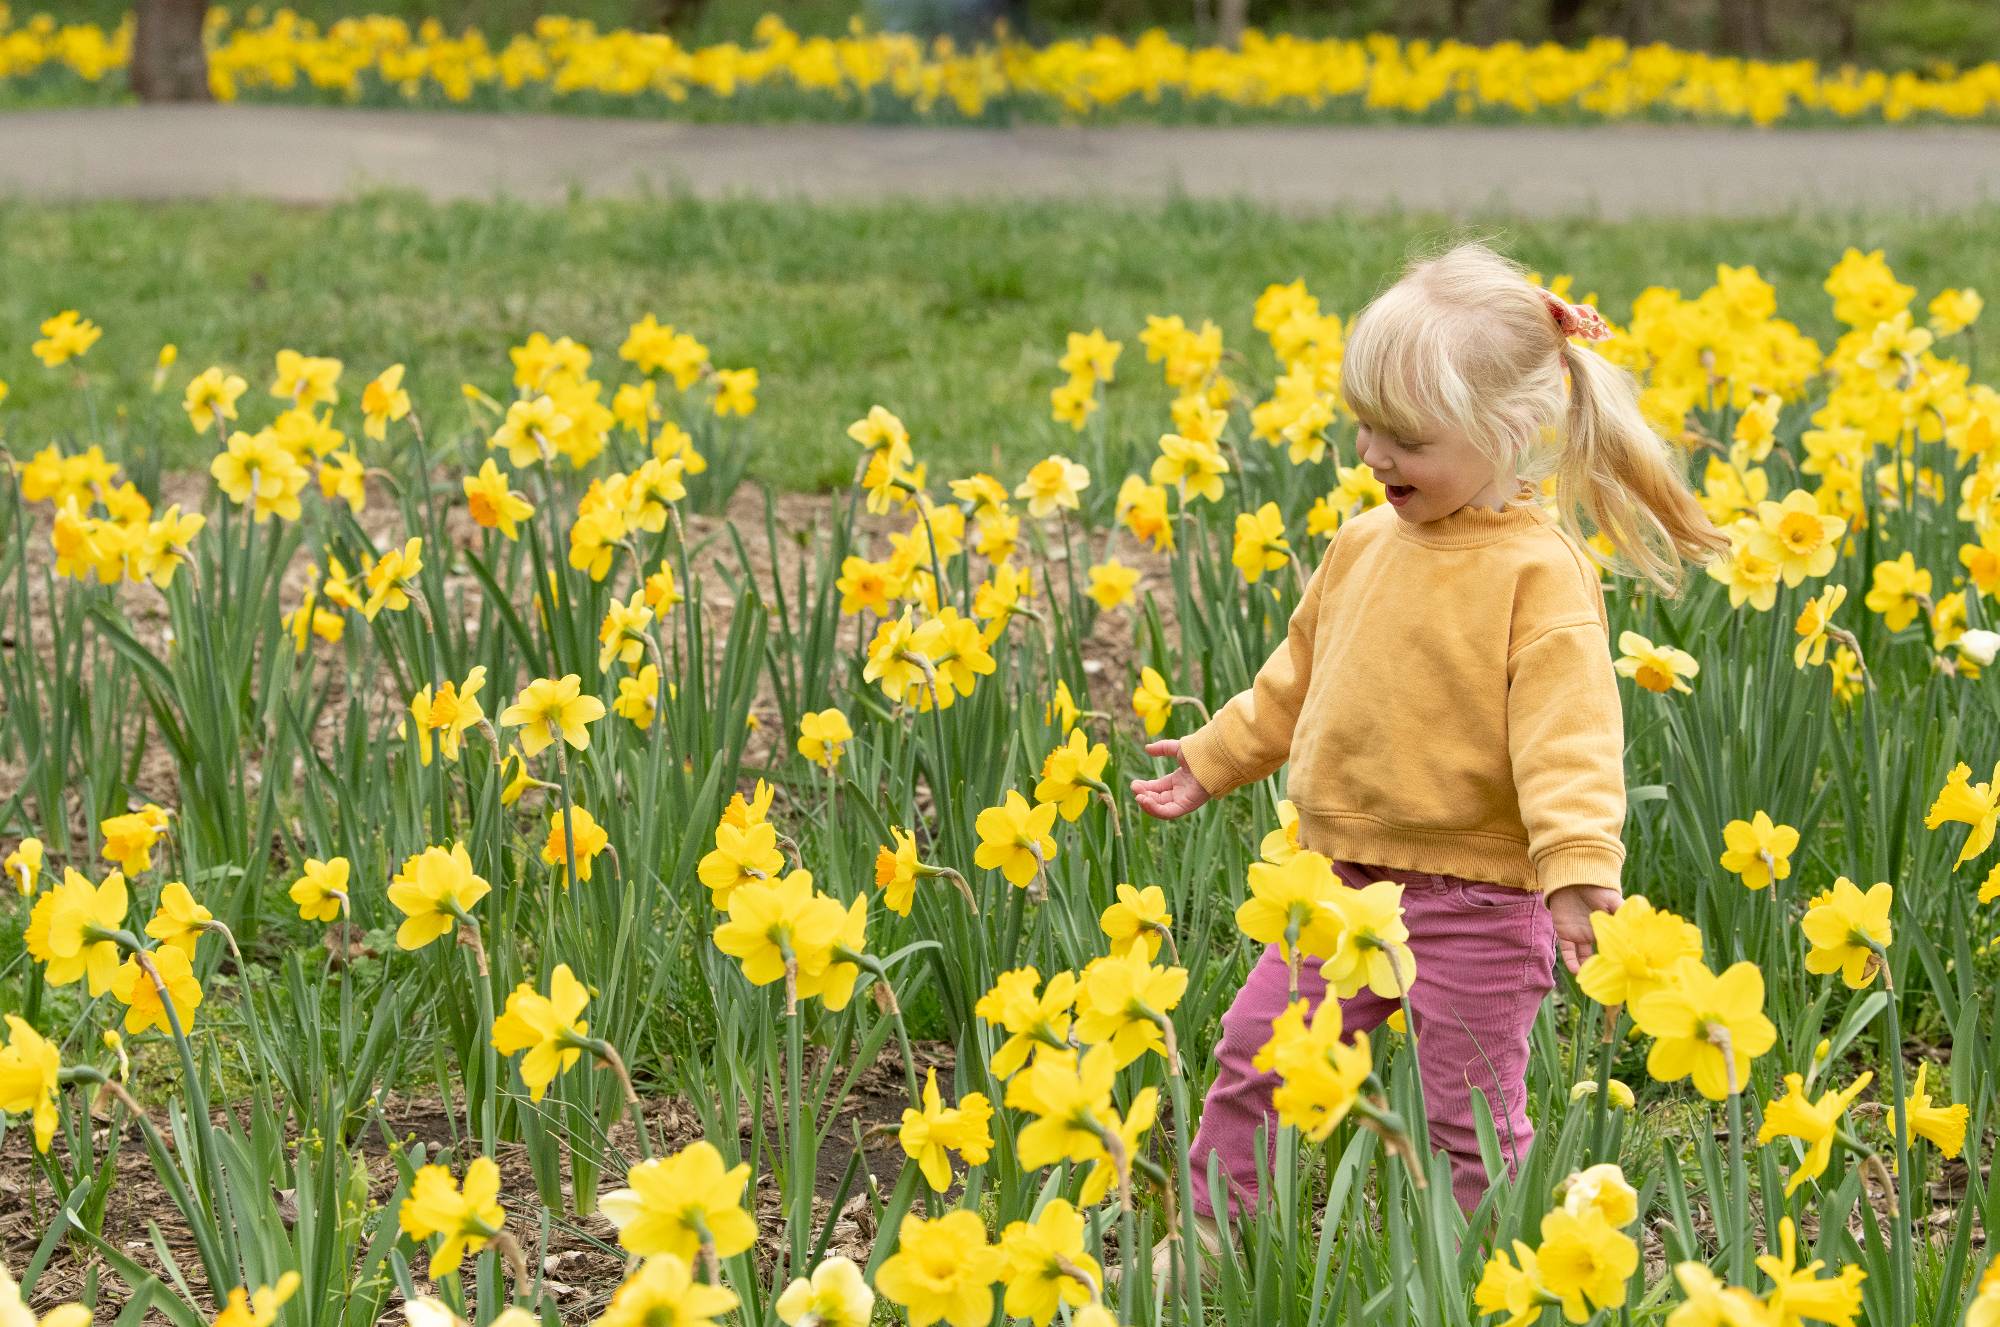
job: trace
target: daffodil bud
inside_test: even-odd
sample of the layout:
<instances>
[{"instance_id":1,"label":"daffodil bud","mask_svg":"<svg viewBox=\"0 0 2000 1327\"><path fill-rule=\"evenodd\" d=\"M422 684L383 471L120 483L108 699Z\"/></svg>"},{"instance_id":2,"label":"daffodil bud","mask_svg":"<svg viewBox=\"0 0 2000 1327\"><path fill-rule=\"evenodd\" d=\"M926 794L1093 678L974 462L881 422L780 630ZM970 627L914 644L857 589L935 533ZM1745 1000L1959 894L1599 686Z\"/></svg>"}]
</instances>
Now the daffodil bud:
<instances>
[{"instance_id":1,"label":"daffodil bud","mask_svg":"<svg viewBox=\"0 0 2000 1327\"><path fill-rule=\"evenodd\" d=\"M1990 666L2000 651L2000 632L1981 629L1972 629L1964 632L1957 642L1959 649L1968 659L1982 667Z\"/></svg>"}]
</instances>

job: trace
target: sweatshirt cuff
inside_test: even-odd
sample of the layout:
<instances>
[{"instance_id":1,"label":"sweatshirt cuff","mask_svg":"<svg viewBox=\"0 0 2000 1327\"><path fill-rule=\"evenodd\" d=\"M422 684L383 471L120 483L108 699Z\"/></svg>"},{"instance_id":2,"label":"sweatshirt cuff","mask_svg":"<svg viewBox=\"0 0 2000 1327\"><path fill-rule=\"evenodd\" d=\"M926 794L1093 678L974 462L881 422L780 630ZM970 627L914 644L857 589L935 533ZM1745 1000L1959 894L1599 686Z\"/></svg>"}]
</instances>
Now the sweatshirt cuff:
<instances>
[{"instance_id":1,"label":"sweatshirt cuff","mask_svg":"<svg viewBox=\"0 0 2000 1327\"><path fill-rule=\"evenodd\" d=\"M1198 782L1211 799L1223 796L1248 782L1225 750L1220 736L1212 722L1181 741L1180 754Z\"/></svg>"},{"instance_id":2,"label":"sweatshirt cuff","mask_svg":"<svg viewBox=\"0 0 2000 1327\"><path fill-rule=\"evenodd\" d=\"M1581 843L1550 850L1535 862L1537 883L1545 896L1569 886L1588 885L1610 888L1623 894L1620 878L1624 856L1622 848L1593 843Z\"/></svg>"}]
</instances>

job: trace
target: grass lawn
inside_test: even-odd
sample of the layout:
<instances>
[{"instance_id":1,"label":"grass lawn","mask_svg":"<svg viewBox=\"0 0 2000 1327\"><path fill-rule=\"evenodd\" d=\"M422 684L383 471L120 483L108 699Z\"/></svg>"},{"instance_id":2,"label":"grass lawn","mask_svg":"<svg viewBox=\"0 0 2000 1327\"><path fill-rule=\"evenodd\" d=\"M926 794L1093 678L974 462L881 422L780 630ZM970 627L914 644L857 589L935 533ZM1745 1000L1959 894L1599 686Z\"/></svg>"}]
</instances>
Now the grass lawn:
<instances>
[{"instance_id":1,"label":"grass lawn","mask_svg":"<svg viewBox=\"0 0 2000 1327\"><path fill-rule=\"evenodd\" d=\"M13 389L0 411L0 433L17 456L57 439L106 442L114 452L157 445L166 465L201 463L209 452L177 410L156 411L147 382L160 343L180 345L170 395L208 363L224 363L251 380L243 420L268 421L272 355L285 346L347 362L339 425L359 437L358 390L390 361L408 364L407 385L436 427L463 428L458 385L469 380L497 395L511 392L507 348L536 330L583 340L608 384L621 379L616 350L627 325L648 311L703 338L722 367L757 366L762 376L752 473L786 488L828 487L849 480L854 449L843 428L877 402L901 414L934 476L981 466L1016 473L1032 459L1079 443L1047 410L1066 331L1097 326L1127 343L1106 414L1109 436L1149 444L1165 425L1167 393L1134 337L1149 313L1213 318L1251 365L1230 370L1263 392L1272 357L1251 326L1252 302L1267 283L1303 277L1325 307L1348 314L1389 278L1412 245L1460 232L1481 234L1545 273L1569 272L1617 318L1652 283L1696 292L1712 282L1716 263L1753 264L1779 287L1779 309L1828 346L1836 330L1820 282L1845 245L1880 249L1922 302L1947 284L2000 292L2000 208L1942 216L1795 215L1752 221L1497 221L1466 227L1432 215L1284 217L1248 205L1180 203L1146 210L1065 203L820 207L762 202L586 201L551 207L427 203L408 195L378 195L323 210L260 203L52 206L0 203L0 375ZM101 432L93 435L69 370L46 370L29 353L40 319L73 306L105 329L87 359ZM133 407L123 427L111 424L111 407Z\"/></svg>"}]
</instances>

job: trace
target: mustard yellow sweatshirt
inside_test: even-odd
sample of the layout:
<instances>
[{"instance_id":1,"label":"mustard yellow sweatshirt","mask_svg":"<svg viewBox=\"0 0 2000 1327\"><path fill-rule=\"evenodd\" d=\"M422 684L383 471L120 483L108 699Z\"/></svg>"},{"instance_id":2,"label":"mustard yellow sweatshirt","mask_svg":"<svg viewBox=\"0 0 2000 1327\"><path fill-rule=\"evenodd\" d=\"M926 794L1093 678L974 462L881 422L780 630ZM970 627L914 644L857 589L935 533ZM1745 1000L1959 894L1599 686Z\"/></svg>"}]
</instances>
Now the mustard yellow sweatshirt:
<instances>
[{"instance_id":1,"label":"mustard yellow sweatshirt","mask_svg":"<svg viewBox=\"0 0 2000 1327\"><path fill-rule=\"evenodd\" d=\"M1213 797L1266 777L1290 759L1286 792L1298 811L1301 844L1335 859L1468 877L1546 893L1578 883L1620 888L1625 810L1622 712L1610 655L1603 591L1595 568L1537 501L1500 511L1473 505L1423 525L1407 522L1384 504L1340 526L1290 620L1288 637L1244 690L1182 744L1182 757Z\"/></svg>"}]
</instances>

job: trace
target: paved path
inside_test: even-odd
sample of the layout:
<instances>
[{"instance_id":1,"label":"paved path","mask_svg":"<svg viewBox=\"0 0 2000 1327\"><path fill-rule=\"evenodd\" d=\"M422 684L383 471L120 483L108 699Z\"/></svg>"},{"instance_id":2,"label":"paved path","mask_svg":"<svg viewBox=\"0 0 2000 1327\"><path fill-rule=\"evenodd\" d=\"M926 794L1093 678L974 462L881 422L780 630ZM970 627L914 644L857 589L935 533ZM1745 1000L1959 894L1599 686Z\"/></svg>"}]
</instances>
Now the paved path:
<instances>
[{"instance_id":1,"label":"paved path","mask_svg":"<svg viewBox=\"0 0 2000 1327\"><path fill-rule=\"evenodd\" d=\"M657 120L239 105L97 108L0 114L0 194L42 199L157 199L249 195L302 203L326 202L371 185L418 188L437 198L562 199L572 187L594 195L690 190L697 195L860 200L894 197L1246 197L1293 211L1340 207L1476 210L1489 206L1527 215L1769 214L1796 207L1957 208L2000 199L2000 128L1753 130L1686 126L1528 127L1033 127L1010 130L832 125L698 125Z\"/></svg>"}]
</instances>

